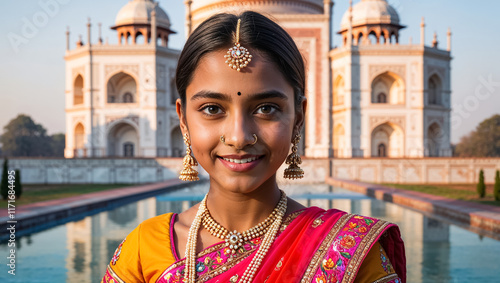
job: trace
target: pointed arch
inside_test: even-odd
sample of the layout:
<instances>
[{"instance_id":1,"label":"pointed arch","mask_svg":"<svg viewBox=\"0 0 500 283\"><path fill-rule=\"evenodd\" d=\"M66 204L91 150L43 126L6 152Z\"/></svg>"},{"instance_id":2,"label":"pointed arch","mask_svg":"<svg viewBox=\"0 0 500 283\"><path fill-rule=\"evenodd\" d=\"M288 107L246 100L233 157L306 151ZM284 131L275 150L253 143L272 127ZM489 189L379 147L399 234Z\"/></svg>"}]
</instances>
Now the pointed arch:
<instances>
[{"instance_id":1,"label":"pointed arch","mask_svg":"<svg viewBox=\"0 0 500 283\"><path fill-rule=\"evenodd\" d=\"M431 105L442 105L442 81L438 75L434 74L429 78L428 83L428 104Z\"/></svg>"},{"instance_id":2,"label":"pointed arch","mask_svg":"<svg viewBox=\"0 0 500 283\"><path fill-rule=\"evenodd\" d=\"M334 81L333 98L334 105L343 105L345 102L345 92L346 94L345 87L345 82L344 78L340 75L338 75Z\"/></svg>"},{"instance_id":3,"label":"pointed arch","mask_svg":"<svg viewBox=\"0 0 500 283\"><path fill-rule=\"evenodd\" d=\"M371 86L371 103L386 103L394 105L399 104L405 104L405 85L403 79L394 73L390 72L384 72L373 79Z\"/></svg>"},{"instance_id":4,"label":"pointed arch","mask_svg":"<svg viewBox=\"0 0 500 283\"><path fill-rule=\"evenodd\" d=\"M84 90L83 92L84 85L83 76L80 74L79 73L75 79L74 78L73 89L73 105L77 105L85 103L84 102Z\"/></svg>"},{"instance_id":5,"label":"pointed arch","mask_svg":"<svg viewBox=\"0 0 500 283\"><path fill-rule=\"evenodd\" d=\"M397 125L389 122L384 123L379 125L372 130L371 137L371 156L376 157L404 157L404 133L402 129Z\"/></svg>"}]
</instances>

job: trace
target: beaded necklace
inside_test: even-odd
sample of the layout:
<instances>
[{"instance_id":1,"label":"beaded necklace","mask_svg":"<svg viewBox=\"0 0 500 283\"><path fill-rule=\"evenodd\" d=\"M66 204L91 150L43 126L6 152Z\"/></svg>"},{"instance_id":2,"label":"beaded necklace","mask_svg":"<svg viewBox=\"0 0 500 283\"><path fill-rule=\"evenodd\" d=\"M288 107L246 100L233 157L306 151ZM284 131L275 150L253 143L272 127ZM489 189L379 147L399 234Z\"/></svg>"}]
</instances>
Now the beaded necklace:
<instances>
[{"instance_id":1,"label":"beaded necklace","mask_svg":"<svg viewBox=\"0 0 500 283\"><path fill-rule=\"evenodd\" d=\"M241 283L250 283L255 275L270 247L274 241L282 222L287 209L287 198L285 192L281 190L281 199L271 215L266 220L244 232L243 233L249 237L253 236L259 225L265 225L266 221L271 223L263 232L261 227L258 233L262 233L264 237L260 246L240 280ZM208 212L206 205L207 194L200 204L194 220L189 230L185 254L186 261L185 262L186 269L184 274L185 282L194 283L196 278L196 271L195 267L196 259L196 244L198 231L204 220L208 215L214 223L216 223ZM237 242L240 243L237 247L239 247L245 237L241 237L241 232ZM231 246L229 240L226 240L226 245ZM233 234L228 233L232 236L239 232L234 231ZM270 222L269 218L273 218L273 222ZM253 229L254 234L248 232ZM206 224L209 225L210 221L209 219ZM211 227L217 227L213 223ZM227 231L228 230L218 224L221 227ZM216 229L212 228L215 234ZM221 235L220 232L215 235ZM229 237L226 233L226 239ZM231 239L235 240L235 236Z\"/></svg>"}]
</instances>

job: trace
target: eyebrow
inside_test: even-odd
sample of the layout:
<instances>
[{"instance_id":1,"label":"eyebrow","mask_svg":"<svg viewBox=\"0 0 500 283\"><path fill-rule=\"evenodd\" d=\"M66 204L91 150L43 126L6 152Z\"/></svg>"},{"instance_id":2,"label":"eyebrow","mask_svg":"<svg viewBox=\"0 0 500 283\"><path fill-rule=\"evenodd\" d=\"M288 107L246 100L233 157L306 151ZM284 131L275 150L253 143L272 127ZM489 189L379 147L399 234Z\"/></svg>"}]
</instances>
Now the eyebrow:
<instances>
[{"instance_id":1,"label":"eyebrow","mask_svg":"<svg viewBox=\"0 0 500 283\"><path fill-rule=\"evenodd\" d=\"M194 95L190 100L193 101L203 99L213 99L225 101L230 102L232 101L232 96L225 94L206 90L202 90ZM278 98L285 101L288 100L288 96L281 92L276 90L266 91L261 93L253 94L249 95L251 100L261 100L273 98Z\"/></svg>"}]
</instances>

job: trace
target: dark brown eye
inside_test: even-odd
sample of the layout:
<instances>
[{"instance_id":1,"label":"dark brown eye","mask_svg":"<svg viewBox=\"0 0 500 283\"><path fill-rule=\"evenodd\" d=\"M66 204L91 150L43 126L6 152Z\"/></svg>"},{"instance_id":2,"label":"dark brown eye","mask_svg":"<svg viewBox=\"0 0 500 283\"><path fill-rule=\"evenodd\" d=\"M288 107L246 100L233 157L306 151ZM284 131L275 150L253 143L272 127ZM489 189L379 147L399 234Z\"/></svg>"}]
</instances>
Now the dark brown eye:
<instances>
[{"instance_id":1,"label":"dark brown eye","mask_svg":"<svg viewBox=\"0 0 500 283\"><path fill-rule=\"evenodd\" d=\"M207 106L203 108L203 112L207 113L205 114L214 115L219 114L220 108L218 106L212 105L208 105L210 106Z\"/></svg>"},{"instance_id":2,"label":"dark brown eye","mask_svg":"<svg viewBox=\"0 0 500 283\"><path fill-rule=\"evenodd\" d=\"M270 105L263 105L258 108L258 112L262 114L272 114L275 109L276 108Z\"/></svg>"}]
</instances>

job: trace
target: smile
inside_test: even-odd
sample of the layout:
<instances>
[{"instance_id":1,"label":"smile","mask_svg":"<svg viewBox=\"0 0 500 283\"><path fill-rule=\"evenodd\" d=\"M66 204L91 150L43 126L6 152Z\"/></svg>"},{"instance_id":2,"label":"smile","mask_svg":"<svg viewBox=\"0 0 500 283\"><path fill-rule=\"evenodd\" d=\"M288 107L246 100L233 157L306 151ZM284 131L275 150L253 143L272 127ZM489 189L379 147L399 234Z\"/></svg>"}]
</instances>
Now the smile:
<instances>
[{"instance_id":1,"label":"smile","mask_svg":"<svg viewBox=\"0 0 500 283\"><path fill-rule=\"evenodd\" d=\"M256 160L260 158L258 157L254 157L243 159L239 159L223 158L222 156L222 160L223 159L230 162L240 164L248 163Z\"/></svg>"},{"instance_id":2,"label":"smile","mask_svg":"<svg viewBox=\"0 0 500 283\"><path fill-rule=\"evenodd\" d=\"M235 172L243 172L252 170L252 169L260 163L264 156L264 155L260 156L253 156L245 158L237 159L218 156L218 160L228 169Z\"/></svg>"}]
</instances>

